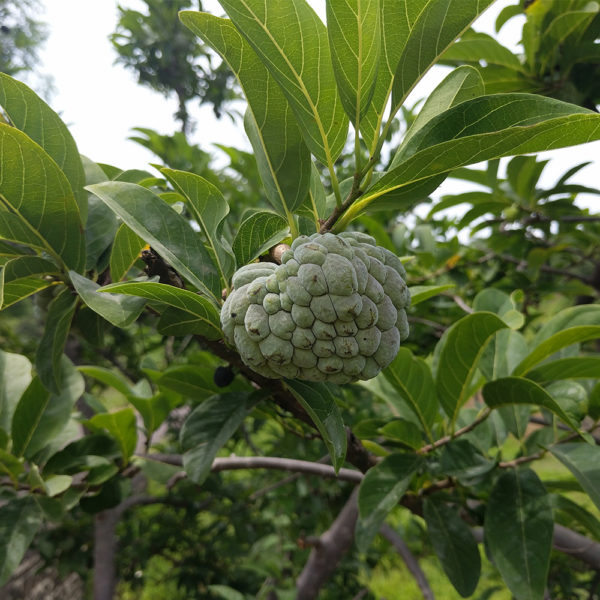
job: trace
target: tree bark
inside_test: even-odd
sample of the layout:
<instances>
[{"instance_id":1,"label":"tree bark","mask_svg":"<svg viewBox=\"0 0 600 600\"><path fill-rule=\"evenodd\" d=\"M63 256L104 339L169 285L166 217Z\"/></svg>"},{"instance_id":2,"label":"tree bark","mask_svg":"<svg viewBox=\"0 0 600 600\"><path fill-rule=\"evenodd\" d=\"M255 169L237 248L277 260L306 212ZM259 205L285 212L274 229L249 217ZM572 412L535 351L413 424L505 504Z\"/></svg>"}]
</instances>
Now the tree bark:
<instances>
[{"instance_id":1,"label":"tree bark","mask_svg":"<svg viewBox=\"0 0 600 600\"><path fill-rule=\"evenodd\" d=\"M94 549L93 596L94 600L113 600L116 587L116 555L117 549L116 526L121 515L121 511L118 507L98 513L94 519Z\"/></svg>"}]
</instances>

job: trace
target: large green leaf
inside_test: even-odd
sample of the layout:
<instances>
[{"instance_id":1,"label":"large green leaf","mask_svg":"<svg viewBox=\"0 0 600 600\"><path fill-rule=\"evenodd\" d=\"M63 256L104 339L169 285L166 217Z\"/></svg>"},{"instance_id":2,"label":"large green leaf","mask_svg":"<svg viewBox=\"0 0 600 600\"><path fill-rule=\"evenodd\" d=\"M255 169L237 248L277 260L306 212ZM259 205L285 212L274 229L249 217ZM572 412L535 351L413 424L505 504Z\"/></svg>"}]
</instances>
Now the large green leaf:
<instances>
[{"instance_id":1,"label":"large green leaf","mask_svg":"<svg viewBox=\"0 0 600 600\"><path fill-rule=\"evenodd\" d=\"M383 371L383 375L395 388L419 420L428 438L432 439L431 428L438 413L438 404L433 377L430 368L424 360L414 356L408 348L401 348L393 362Z\"/></svg>"},{"instance_id":2,"label":"large green leaf","mask_svg":"<svg viewBox=\"0 0 600 600\"><path fill-rule=\"evenodd\" d=\"M255 153L260 173L269 201L277 211L290 222L292 214L304 200L308 191L311 168L310 154L301 134L289 103L271 73L263 64L252 48L229 20L198 12L185 11L180 14L182 22L210 45L223 57L238 79L250 106L245 122Z\"/></svg>"},{"instance_id":3,"label":"large green leaf","mask_svg":"<svg viewBox=\"0 0 600 600\"><path fill-rule=\"evenodd\" d=\"M513 375L517 376L526 374L533 367L562 348L569 346L576 343L593 339L600 338L600 326L579 326L568 328L553 335L542 342L514 368Z\"/></svg>"},{"instance_id":4,"label":"large green leaf","mask_svg":"<svg viewBox=\"0 0 600 600\"><path fill-rule=\"evenodd\" d=\"M408 95L422 77L447 49L494 0L404 0L399 4L404 4L405 12L406 40L395 71L392 94L392 108L398 107L403 104Z\"/></svg>"},{"instance_id":5,"label":"large green leaf","mask_svg":"<svg viewBox=\"0 0 600 600\"><path fill-rule=\"evenodd\" d=\"M427 98L417 117L404 137L398 152L407 145L409 140L424 126L433 118L452 107L464 101L484 95L485 87L482 78L477 70L469 66L462 66L452 70Z\"/></svg>"},{"instance_id":6,"label":"large green leaf","mask_svg":"<svg viewBox=\"0 0 600 600\"><path fill-rule=\"evenodd\" d=\"M516 154L529 153L585 143L600 138L600 115L577 106L549 98L527 94L495 94L466 101L444 112L431 120L414 135L400 155L401 162L393 161L391 169L373 185L346 212L337 223L341 229L367 209L375 210L380 198L403 187L469 164Z\"/></svg>"},{"instance_id":7,"label":"large green leaf","mask_svg":"<svg viewBox=\"0 0 600 600\"><path fill-rule=\"evenodd\" d=\"M70 268L79 272L85 267L85 243L79 209L68 180L56 164L45 151L22 132L13 127L0 123L0 205L18 217L24 226L31 231L32 237L39 238L44 249Z\"/></svg>"},{"instance_id":8,"label":"large green leaf","mask_svg":"<svg viewBox=\"0 0 600 600\"><path fill-rule=\"evenodd\" d=\"M503 329L498 331L494 337L484 350L479 363L479 368L487 380L491 380L509 376L515 367L528 353L528 348L526 340L522 334L516 331L509 329Z\"/></svg>"},{"instance_id":9,"label":"large green leaf","mask_svg":"<svg viewBox=\"0 0 600 600\"><path fill-rule=\"evenodd\" d=\"M35 361L36 370L41 381L48 390L57 394L61 391L63 370L61 363L64 348L76 307L77 299L70 289L64 287L49 305L43 334L37 349Z\"/></svg>"},{"instance_id":10,"label":"large green leaf","mask_svg":"<svg viewBox=\"0 0 600 600\"><path fill-rule=\"evenodd\" d=\"M286 385L311 418L319 431L328 450L336 473L342 466L345 459L347 447L347 435L339 409L336 402L339 393L337 387L331 384L309 382L298 380L286 380Z\"/></svg>"},{"instance_id":11,"label":"large green leaf","mask_svg":"<svg viewBox=\"0 0 600 600\"><path fill-rule=\"evenodd\" d=\"M448 416L454 422L462 405L467 401L472 377L475 371L486 344L494 333L500 329L505 328L506 324L497 316L488 312L481 312L468 315L457 322L444 334L444 338L440 342L442 348L437 365L436 388L441 405Z\"/></svg>"},{"instance_id":12,"label":"large green leaf","mask_svg":"<svg viewBox=\"0 0 600 600\"><path fill-rule=\"evenodd\" d=\"M103 267L97 268L98 262L113 242L117 229L119 225L115 214L107 205L94 195L89 194L88 209L88 219L85 230L86 246L86 271L95 269L102 271Z\"/></svg>"},{"instance_id":13,"label":"large green leaf","mask_svg":"<svg viewBox=\"0 0 600 600\"><path fill-rule=\"evenodd\" d=\"M226 443L246 417L248 409L248 394L236 392L214 396L206 400L196 407L186 420L181 431L180 440L184 452L183 459L183 466L191 480L197 484L202 484L210 472L212 463L218 451Z\"/></svg>"},{"instance_id":14,"label":"large green leaf","mask_svg":"<svg viewBox=\"0 0 600 600\"><path fill-rule=\"evenodd\" d=\"M462 597L468 597L474 592L479 580L481 568L481 561L477 544L469 527L459 514L459 507L451 507L442 500L435 497L428 497L423 504L423 511L429 537L435 552L449 580Z\"/></svg>"},{"instance_id":15,"label":"large green leaf","mask_svg":"<svg viewBox=\"0 0 600 600\"><path fill-rule=\"evenodd\" d=\"M233 241L233 248L237 261L240 266L249 263L274 245L286 238L289 234L287 221L278 215L268 211L259 211L254 213L242 222Z\"/></svg>"},{"instance_id":16,"label":"large green leaf","mask_svg":"<svg viewBox=\"0 0 600 600\"><path fill-rule=\"evenodd\" d=\"M149 190L138 185L129 183L112 181L92 185L87 188L105 202L133 231L147 242L174 268L183 276L218 305L221 294L220 277L215 265L200 238L185 218L174 211L170 206Z\"/></svg>"},{"instance_id":17,"label":"large green leaf","mask_svg":"<svg viewBox=\"0 0 600 600\"><path fill-rule=\"evenodd\" d=\"M136 296L163 303L178 308L202 323L202 330L208 339L217 339L222 336L220 325L220 313L208 299L191 291L160 283L147 281L148 282L129 282L112 284L101 288L102 292L106 292Z\"/></svg>"},{"instance_id":18,"label":"large green leaf","mask_svg":"<svg viewBox=\"0 0 600 600\"><path fill-rule=\"evenodd\" d=\"M114 388L122 394L126 396L133 394L133 389L130 384L120 372L103 367L88 365L83 366L78 366L78 371L84 375L94 378L104 384Z\"/></svg>"},{"instance_id":19,"label":"large green leaf","mask_svg":"<svg viewBox=\"0 0 600 600\"><path fill-rule=\"evenodd\" d=\"M575 429L579 427L560 405L546 390L536 383L527 379L520 377L504 377L485 384L482 391L483 397L487 405L493 408L514 404L519 405L533 405L545 408L557 415L563 421Z\"/></svg>"},{"instance_id":20,"label":"large green leaf","mask_svg":"<svg viewBox=\"0 0 600 600\"><path fill-rule=\"evenodd\" d=\"M421 463L421 458L414 454L398 454L389 455L373 468L369 469L360 485L358 497L359 519L356 526L355 535L357 546L361 552L365 552L375 536L388 514L399 502L407 490L413 476Z\"/></svg>"},{"instance_id":21,"label":"large green leaf","mask_svg":"<svg viewBox=\"0 0 600 600\"><path fill-rule=\"evenodd\" d=\"M335 83L326 27L305 0L280 0L266 3L261 0L222 0L221 4L237 28L248 41L282 89L291 106L309 149L324 165L332 165L343 150L347 135L348 124Z\"/></svg>"},{"instance_id":22,"label":"large green leaf","mask_svg":"<svg viewBox=\"0 0 600 600\"><path fill-rule=\"evenodd\" d=\"M134 411L130 408L126 408L113 412L96 414L90 419L86 423L88 427L95 431L105 430L117 441L123 457L125 465L135 450L137 441L137 424Z\"/></svg>"},{"instance_id":23,"label":"large green leaf","mask_svg":"<svg viewBox=\"0 0 600 600\"><path fill-rule=\"evenodd\" d=\"M59 394L52 394L43 385L38 377L33 379L21 397L15 409L12 422L13 455L31 457L54 439L62 431L69 420L74 404L84 392L85 386L83 378L67 358L63 357L61 363L61 374L62 386Z\"/></svg>"},{"instance_id":24,"label":"large green leaf","mask_svg":"<svg viewBox=\"0 0 600 600\"><path fill-rule=\"evenodd\" d=\"M32 380L32 366L27 357L17 354L10 353L0 350L0 428L6 432L10 432L12 417L16 406L21 396Z\"/></svg>"},{"instance_id":25,"label":"large green leaf","mask_svg":"<svg viewBox=\"0 0 600 600\"><path fill-rule=\"evenodd\" d=\"M70 273L71 281L75 289L85 304L91 309L108 321L117 327L126 327L135 321L143 309L145 302L143 299L136 297L130 297L122 295L112 295L99 292L102 288L96 283L78 274L71 271Z\"/></svg>"},{"instance_id":26,"label":"large green leaf","mask_svg":"<svg viewBox=\"0 0 600 600\"><path fill-rule=\"evenodd\" d=\"M510 590L518 600L542 600L546 585L553 534L553 524L552 511L546 490L533 470L528 469L518 470L511 469L500 476L492 490L486 510L484 529L485 541L493 560L501 575Z\"/></svg>"},{"instance_id":27,"label":"large green leaf","mask_svg":"<svg viewBox=\"0 0 600 600\"><path fill-rule=\"evenodd\" d=\"M581 356L564 358L544 363L528 371L526 377L538 382L545 382L559 379L598 378L600 373L600 357L585 357Z\"/></svg>"},{"instance_id":28,"label":"large green leaf","mask_svg":"<svg viewBox=\"0 0 600 600\"><path fill-rule=\"evenodd\" d=\"M34 294L55 284L55 282L37 277L24 277L5 284L2 280L2 276L3 272L0 271L0 291L1 309L6 308Z\"/></svg>"},{"instance_id":29,"label":"large green leaf","mask_svg":"<svg viewBox=\"0 0 600 600\"><path fill-rule=\"evenodd\" d=\"M135 407L142 417L144 424L147 436L151 436L164 421L173 407L170 399L166 394L158 393L149 398L142 398L138 396L132 395L128 397L129 402Z\"/></svg>"},{"instance_id":30,"label":"large green leaf","mask_svg":"<svg viewBox=\"0 0 600 600\"><path fill-rule=\"evenodd\" d=\"M215 368L196 365L171 367L163 373L156 382L159 388L173 391L192 398L196 401L200 401L221 391L214 382L214 376Z\"/></svg>"},{"instance_id":31,"label":"large green leaf","mask_svg":"<svg viewBox=\"0 0 600 600\"><path fill-rule=\"evenodd\" d=\"M38 233L30 228L19 216L13 213L9 212L7 208L0 202L0 239L24 245L39 250L45 250L46 246L44 241ZM22 254L22 252L17 252L17 254Z\"/></svg>"},{"instance_id":32,"label":"large green leaf","mask_svg":"<svg viewBox=\"0 0 600 600\"><path fill-rule=\"evenodd\" d=\"M221 276L222 287L227 287L229 280L235 269L235 259L227 241L222 236L223 221L229 212L229 207L221 192L212 184L197 174L169 169L161 169L161 172L188 201L191 211L206 237L211 252Z\"/></svg>"},{"instance_id":33,"label":"large green leaf","mask_svg":"<svg viewBox=\"0 0 600 600\"><path fill-rule=\"evenodd\" d=\"M0 73L0 104L14 126L42 147L45 151L56 163L65 175L69 182L84 222L87 217L87 196L83 188L85 180L84 171L76 144L67 127L57 114L32 90L24 84L12 78L4 73Z\"/></svg>"},{"instance_id":34,"label":"large green leaf","mask_svg":"<svg viewBox=\"0 0 600 600\"><path fill-rule=\"evenodd\" d=\"M589 304L571 307L560 311L548 320L539 330L534 337L531 344L534 349L555 334L572 327L578 327L586 325L600 326L600 304Z\"/></svg>"},{"instance_id":35,"label":"large green leaf","mask_svg":"<svg viewBox=\"0 0 600 600\"><path fill-rule=\"evenodd\" d=\"M327 28L335 76L340 96L344 109L356 128L360 128L360 120L368 108L373 94L377 75L381 47L380 4L379 0L330 0L326 3L327 17Z\"/></svg>"},{"instance_id":36,"label":"large green leaf","mask_svg":"<svg viewBox=\"0 0 600 600\"><path fill-rule=\"evenodd\" d=\"M35 499L32 495L10 500L0 508L0 538L2 542L0 546L0 586L4 585L8 580L21 561L39 528L42 522L42 513Z\"/></svg>"},{"instance_id":37,"label":"large green leaf","mask_svg":"<svg viewBox=\"0 0 600 600\"><path fill-rule=\"evenodd\" d=\"M114 238L110 258L110 271L112 280L116 282L122 280L126 275L140 255L140 253L146 244L144 240L134 232L123 222L119 227Z\"/></svg>"},{"instance_id":38,"label":"large green leaf","mask_svg":"<svg viewBox=\"0 0 600 600\"><path fill-rule=\"evenodd\" d=\"M576 478L582 487L590 497L596 506L600 509L600 447L584 443L567 443L554 446L550 448L551 452L567 467Z\"/></svg>"}]
</instances>

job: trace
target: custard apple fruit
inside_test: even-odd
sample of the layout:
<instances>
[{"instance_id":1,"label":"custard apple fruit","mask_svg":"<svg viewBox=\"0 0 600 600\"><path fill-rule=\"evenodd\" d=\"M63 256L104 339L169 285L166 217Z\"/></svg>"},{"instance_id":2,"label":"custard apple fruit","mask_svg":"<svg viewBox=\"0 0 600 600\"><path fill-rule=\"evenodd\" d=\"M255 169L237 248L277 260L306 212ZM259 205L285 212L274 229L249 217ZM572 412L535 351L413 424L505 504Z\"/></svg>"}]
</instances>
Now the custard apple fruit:
<instances>
[{"instance_id":1,"label":"custard apple fruit","mask_svg":"<svg viewBox=\"0 0 600 600\"><path fill-rule=\"evenodd\" d=\"M408 335L407 309L411 296L405 281L406 273L398 257L386 249L377 246L373 237L357 232L347 232L339 235L329 233L298 237L283 255L281 265L270 263L253 263L240 268L233 276L233 289L222 307L221 323L227 341L236 347L246 365L261 375L271 378L287 378L329 382L341 384L373 378L395 358L401 343Z\"/></svg>"}]
</instances>

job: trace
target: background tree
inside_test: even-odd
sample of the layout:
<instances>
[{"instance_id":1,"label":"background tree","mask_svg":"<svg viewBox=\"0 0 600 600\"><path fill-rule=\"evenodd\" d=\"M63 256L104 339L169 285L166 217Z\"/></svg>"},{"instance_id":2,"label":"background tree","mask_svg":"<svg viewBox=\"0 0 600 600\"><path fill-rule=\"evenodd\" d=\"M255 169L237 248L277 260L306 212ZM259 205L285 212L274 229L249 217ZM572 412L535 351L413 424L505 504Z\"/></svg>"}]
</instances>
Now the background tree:
<instances>
[{"instance_id":1,"label":"background tree","mask_svg":"<svg viewBox=\"0 0 600 600\"><path fill-rule=\"evenodd\" d=\"M118 62L137 74L138 82L166 95L175 93L179 106L174 118L181 122L181 132L187 133L191 125L187 105L191 100L212 104L215 115L220 118L225 103L236 97L232 87L232 77L229 70L223 66L213 67L214 55L205 45L199 44L189 30L182 26L177 17L179 11L193 7L202 10L201 2L189 0L144 0L147 9L143 12L119 6L119 18L116 31L111 37L113 45L118 54Z\"/></svg>"}]
</instances>

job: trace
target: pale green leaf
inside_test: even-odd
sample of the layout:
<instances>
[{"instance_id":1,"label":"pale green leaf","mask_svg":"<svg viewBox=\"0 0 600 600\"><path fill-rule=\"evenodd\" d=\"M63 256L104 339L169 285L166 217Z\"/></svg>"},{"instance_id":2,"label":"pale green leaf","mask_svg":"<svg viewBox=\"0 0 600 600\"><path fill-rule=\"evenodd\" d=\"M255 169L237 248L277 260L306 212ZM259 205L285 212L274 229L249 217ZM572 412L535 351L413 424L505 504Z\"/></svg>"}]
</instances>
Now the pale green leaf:
<instances>
[{"instance_id":1,"label":"pale green leaf","mask_svg":"<svg viewBox=\"0 0 600 600\"><path fill-rule=\"evenodd\" d=\"M115 412L96 414L85 423L93 430L106 430L117 442L121 451L125 464L126 464L136 448L137 438L137 425L134 411L130 408L126 408Z\"/></svg>"},{"instance_id":2,"label":"pale green leaf","mask_svg":"<svg viewBox=\"0 0 600 600\"><path fill-rule=\"evenodd\" d=\"M119 372L108 369L108 368L91 365L86 365L84 366L78 366L77 368L79 372L100 382L113 388L126 396L133 394L133 390L129 381L122 375Z\"/></svg>"},{"instance_id":3,"label":"pale green leaf","mask_svg":"<svg viewBox=\"0 0 600 600\"><path fill-rule=\"evenodd\" d=\"M539 382L543 382L561 379L568 379L591 378L595 379L600 377L600 357L569 357L555 360L544 363L530 370L526 374L527 378Z\"/></svg>"},{"instance_id":4,"label":"pale green leaf","mask_svg":"<svg viewBox=\"0 0 600 600\"><path fill-rule=\"evenodd\" d=\"M21 396L32 380L32 366L27 357L17 354L6 352L0 350L0 428L6 432L10 432L12 419L15 408Z\"/></svg>"},{"instance_id":5,"label":"pale green leaf","mask_svg":"<svg viewBox=\"0 0 600 600\"><path fill-rule=\"evenodd\" d=\"M409 288L411 299L411 306L414 306L430 298L440 294L445 291L454 288L456 284L442 284L444 285L422 286L414 286Z\"/></svg>"}]
</instances>

